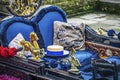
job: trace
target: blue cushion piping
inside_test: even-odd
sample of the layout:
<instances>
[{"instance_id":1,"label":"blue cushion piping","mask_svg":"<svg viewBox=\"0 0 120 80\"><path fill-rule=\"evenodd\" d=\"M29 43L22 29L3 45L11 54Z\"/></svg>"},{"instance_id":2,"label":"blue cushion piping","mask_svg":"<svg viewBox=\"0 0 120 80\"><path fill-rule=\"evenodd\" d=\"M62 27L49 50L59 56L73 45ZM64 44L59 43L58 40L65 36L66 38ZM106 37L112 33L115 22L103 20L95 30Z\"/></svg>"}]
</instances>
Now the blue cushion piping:
<instances>
[{"instance_id":1,"label":"blue cushion piping","mask_svg":"<svg viewBox=\"0 0 120 80\"><path fill-rule=\"evenodd\" d=\"M60 8L56 6L49 6L49 7L41 9L39 13L38 11L38 14L31 20L37 22L38 23L47 13L52 12L56 12L60 13L63 18L63 21L66 22L67 22L66 17L66 13Z\"/></svg>"}]
</instances>

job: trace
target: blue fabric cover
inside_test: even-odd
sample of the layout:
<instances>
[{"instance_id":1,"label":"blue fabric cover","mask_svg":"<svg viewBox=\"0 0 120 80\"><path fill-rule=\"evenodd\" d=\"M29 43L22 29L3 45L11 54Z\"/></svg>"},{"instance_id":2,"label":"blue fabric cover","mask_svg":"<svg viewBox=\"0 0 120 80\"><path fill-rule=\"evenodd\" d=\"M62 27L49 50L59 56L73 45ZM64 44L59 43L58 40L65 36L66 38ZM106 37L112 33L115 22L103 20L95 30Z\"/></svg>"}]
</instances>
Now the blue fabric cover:
<instances>
[{"instance_id":1,"label":"blue fabric cover","mask_svg":"<svg viewBox=\"0 0 120 80\"><path fill-rule=\"evenodd\" d=\"M38 28L38 25L33 22L29 20L27 20L21 17L14 17L9 19L8 19L4 21L0 24L0 38L2 42L3 47L4 46L8 46L8 45L13 38L19 33L21 33L25 39L25 40L29 41L29 36L30 32L31 32L35 31L40 39L39 38L38 44L39 42L40 47L44 47L44 42L42 38L41 34Z\"/></svg>"},{"instance_id":2,"label":"blue fabric cover","mask_svg":"<svg viewBox=\"0 0 120 80\"><path fill-rule=\"evenodd\" d=\"M97 52L94 51L88 48L86 48L86 50L81 51L77 51L76 54L73 55L79 60L82 65L83 66L87 64L90 64L91 62L91 58L98 58L98 56Z\"/></svg>"},{"instance_id":3,"label":"blue fabric cover","mask_svg":"<svg viewBox=\"0 0 120 80\"><path fill-rule=\"evenodd\" d=\"M37 23L38 23L39 27L40 30L45 44L45 48L46 47L49 45L53 44L53 32L54 34L53 27L53 22L55 21L59 21L66 22L66 15L64 11L60 8L56 6L51 6L44 8L41 10L40 11L35 17L33 17L32 21L33 21Z\"/></svg>"},{"instance_id":4,"label":"blue fabric cover","mask_svg":"<svg viewBox=\"0 0 120 80\"><path fill-rule=\"evenodd\" d=\"M91 69L91 63L90 65L91 61L91 58L98 58L98 54L95 52L89 49L87 49L83 51L79 51L75 54L74 55L80 62L82 65L83 66L79 67L79 70L82 71L90 71ZM44 61L50 64L45 67L50 67L54 68L52 67L62 70L69 70L70 68L70 64L65 65L67 64L56 63L59 62L66 57L58 57L60 58L52 57L44 57L43 60L46 60ZM70 58L68 56L65 58Z\"/></svg>"}]
</instances>

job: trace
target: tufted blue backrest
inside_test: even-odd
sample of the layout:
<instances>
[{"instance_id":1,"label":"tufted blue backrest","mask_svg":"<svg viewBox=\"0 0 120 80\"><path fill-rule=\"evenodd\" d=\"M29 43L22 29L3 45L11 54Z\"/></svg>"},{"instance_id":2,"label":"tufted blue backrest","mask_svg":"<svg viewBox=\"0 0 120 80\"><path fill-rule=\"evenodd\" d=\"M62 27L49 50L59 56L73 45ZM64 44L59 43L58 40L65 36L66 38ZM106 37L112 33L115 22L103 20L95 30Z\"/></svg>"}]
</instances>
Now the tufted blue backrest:
<instances>
[{"instance_id":1,"label":"tufted blue backrest","mask_svg":"<svg viewBox=\"0 0 120 80\"><path fill-rule=\"evenodd\" d=\"M67 22L66 17L66 13L60 8L56 6L48 6L50 7L46 7L40 10L37 15L34 15L36 16L32 18L32 21L36 22L38 24L40 32L41 32L44 42L46 48L48 45L54 44L53 43L53 35L54 31L53 28L54 24L53 26L54 21L58 21Z\"/></svg>"}]
</instances>

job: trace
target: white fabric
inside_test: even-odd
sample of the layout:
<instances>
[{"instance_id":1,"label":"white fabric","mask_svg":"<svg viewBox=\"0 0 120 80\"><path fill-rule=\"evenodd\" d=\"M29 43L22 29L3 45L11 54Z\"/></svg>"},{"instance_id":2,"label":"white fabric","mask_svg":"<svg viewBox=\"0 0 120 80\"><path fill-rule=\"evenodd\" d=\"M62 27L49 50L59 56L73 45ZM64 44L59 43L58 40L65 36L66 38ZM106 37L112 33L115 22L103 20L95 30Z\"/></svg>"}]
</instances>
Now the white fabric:
<instances>
[{"instance_id":1,"label":"white fabric","mask_svg":"<svg viewBox=\"0 0 120 80\"><path fill-rule=\"evenodd\" d=\"M22 34L20 33L18 34L17 34L15 38L9 43L9 46L10 48L15 47L17 49L23 46L20 44L21 39L22 40L25 40Z\"/></svg>"}]
</instances>

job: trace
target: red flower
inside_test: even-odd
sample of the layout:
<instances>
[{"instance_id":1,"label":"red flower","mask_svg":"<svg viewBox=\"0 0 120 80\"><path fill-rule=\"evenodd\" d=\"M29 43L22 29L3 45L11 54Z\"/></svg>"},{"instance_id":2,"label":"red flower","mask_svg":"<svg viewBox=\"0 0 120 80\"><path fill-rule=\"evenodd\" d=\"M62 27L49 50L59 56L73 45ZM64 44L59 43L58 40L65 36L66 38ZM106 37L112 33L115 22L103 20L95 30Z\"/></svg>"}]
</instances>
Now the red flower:
<instances>
[{"instance_id":1,"label":"red flower","mask_svg":"<svg viewBox=\"0 0 120 80\"><path fill-rule=\"evenodd\" d=\"M6 58L9 57L9 54L7 46L6 48L1 47L1 56L6 57Z\"/></svg>"},{"instance_id":2,"label":"red flower","mask_svg":"<svg viewBox=\"0 0 120 80\"><path fill-rule=\"evenodd\" d=\"M16 52L16 48L12 48L2 47L0 45L0 56L2 56L6 58L12 56L10 57L16 56L14 55L18 52Z\"/></svg>"},{"instance_id":3,"label":"red flower","mask_svg":"<svg viewBox=\"0 0 120 80\"><path fill-rule=\"evenodd\" d=\"M16 53L16 48L9 48L9 56L13 56L12 57L16 55L17 51Z\"/></svg>"}]
</instances>

